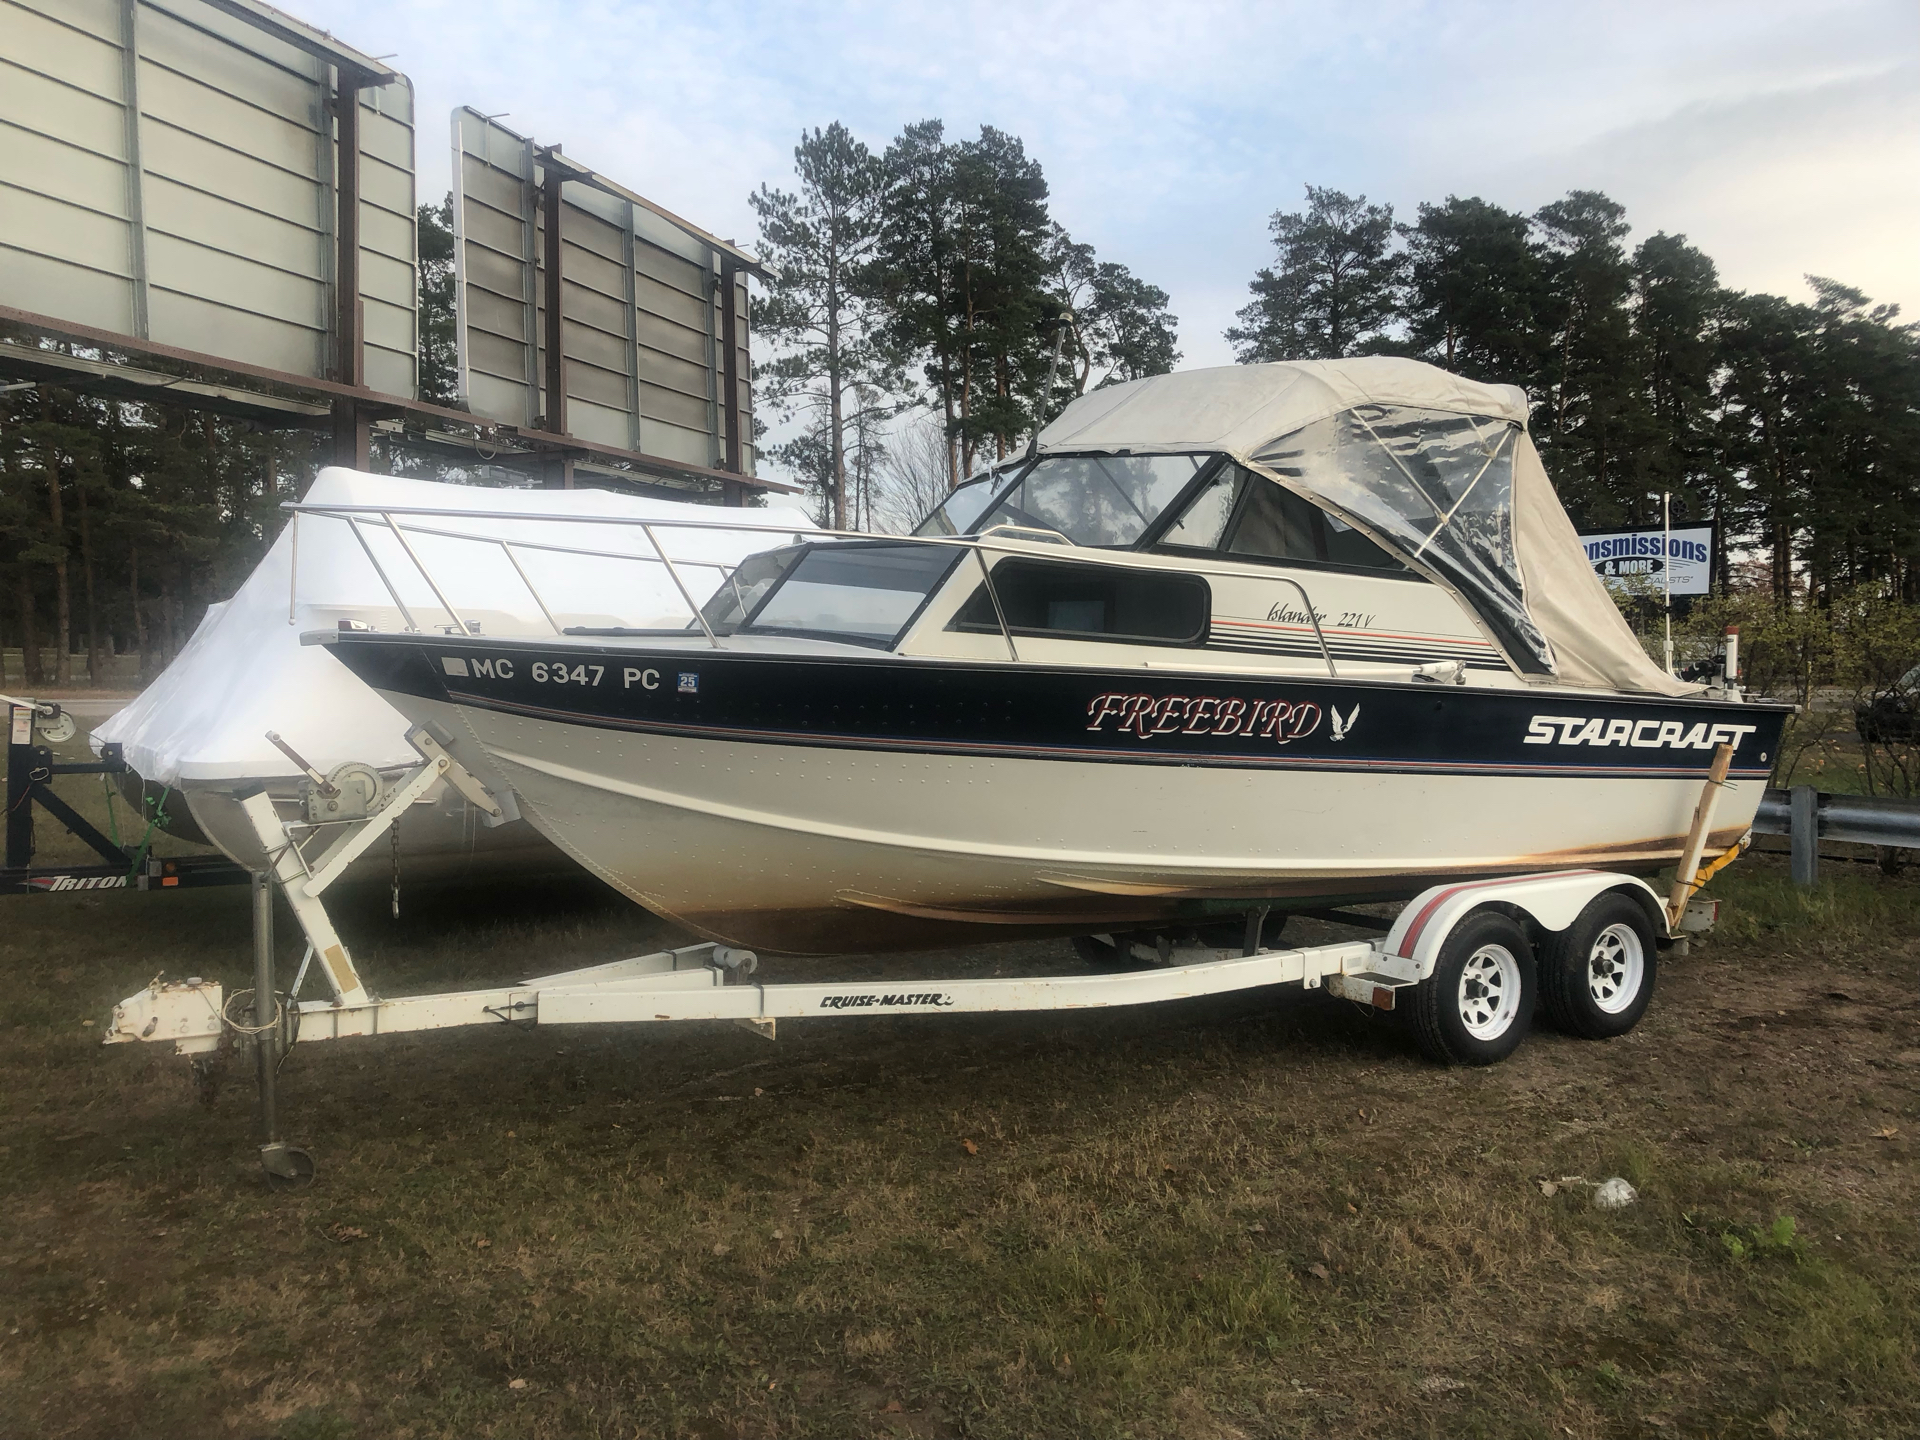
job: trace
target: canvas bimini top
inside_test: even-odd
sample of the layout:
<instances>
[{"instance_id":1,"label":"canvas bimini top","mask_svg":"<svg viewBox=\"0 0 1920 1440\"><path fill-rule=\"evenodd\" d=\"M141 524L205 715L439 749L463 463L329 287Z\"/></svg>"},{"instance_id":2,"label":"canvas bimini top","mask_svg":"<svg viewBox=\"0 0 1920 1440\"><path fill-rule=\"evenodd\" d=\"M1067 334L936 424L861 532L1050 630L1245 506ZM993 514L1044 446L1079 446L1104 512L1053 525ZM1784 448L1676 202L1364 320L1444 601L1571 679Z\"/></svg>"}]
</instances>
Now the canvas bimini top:
<instances>
[{"instance_id":1,"label":"canvas bimini top","mask_svg":"<svg viewBox=\"0 0 1920 1440\"><path fill-rule=\"evenodd\" d=\"M1299 361L1190 370L1116 385L1076 399L1039 435L1038 454L1224 452L1241 464L1338 516L1460 599L1521 676L1538 683L1673 695L1697 693L1701 687L1676 680L1650 661L1592 569L1527 433L1528 399L1518 387L1479 384L1409 358L1367 357L1336 361Z\"/></svg>"}]
</instances>

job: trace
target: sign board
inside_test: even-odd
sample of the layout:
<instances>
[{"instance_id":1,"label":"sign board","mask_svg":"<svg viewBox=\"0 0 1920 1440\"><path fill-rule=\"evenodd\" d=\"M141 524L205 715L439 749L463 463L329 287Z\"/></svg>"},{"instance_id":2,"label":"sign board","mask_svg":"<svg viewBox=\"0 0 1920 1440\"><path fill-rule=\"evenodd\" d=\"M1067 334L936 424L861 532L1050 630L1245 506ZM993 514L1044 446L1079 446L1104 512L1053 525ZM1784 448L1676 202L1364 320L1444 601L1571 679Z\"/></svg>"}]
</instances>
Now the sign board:
<instances>
[{"instance_id":1,"label":"sign board","mask_svg":"<svg viewBox=\"0 0 1920 1440\"><path fill-rule=\"evenodd\" d=\"M1664 531L1660 529L1582 534L1578 537L1597 575L1613 589L1640 594L1661 595L1689 596L1709 594L1713 528L1706 526Z\"/></svg>"},{"instance_id":2,"label":"sign board","mask_svg":"<svg viewBox=\"0 0 1920 1440\"><path fill-rule=\"evenodd\" d=\"M299 23L244 0L0 0L0 304L216 357L325 380L341 372L333 341L336 184L333 72L321 33L305 49L284 39ZM413 95L405 76L359 92L359 235L364 384L408 399L417 396L417 309Z\"/></svg>"},{"instance_id":3,"label":"sign board","mask_svg":"<svg viewBox=\"0 0 1920 1440\"><path fill-rule=\"evenodd\" d=\"M727 266L729 248L640 199L572 179L562 170L560 216L565 431L583 439L701 467L724 465L729 429L740 438L740 474L754 474L746 274ZM452 115L458 357L461 395L475 415L532 428L547 416L545 166L533 141L466 106ZM734 334L724 337L722 285L734 284ZM727 344L734 346L732 413L723 419Z\"/></svg>"}]
</instances>

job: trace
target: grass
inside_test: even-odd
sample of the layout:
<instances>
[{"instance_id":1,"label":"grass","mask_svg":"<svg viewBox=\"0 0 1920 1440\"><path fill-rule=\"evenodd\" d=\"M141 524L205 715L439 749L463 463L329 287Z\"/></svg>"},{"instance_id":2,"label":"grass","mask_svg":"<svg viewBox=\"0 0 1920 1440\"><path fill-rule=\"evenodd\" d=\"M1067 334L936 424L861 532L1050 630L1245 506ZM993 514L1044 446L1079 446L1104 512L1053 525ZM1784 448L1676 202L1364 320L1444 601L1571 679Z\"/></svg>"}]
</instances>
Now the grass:
<instances>
[{"instance_id":1,"label":"grass","mask_svg":"<svg viewBox=\"0 0 1920 1440\"><path fill-rule=\"evenodd\" d=\"M1299 991L1235 996L1133 1012L832 1020L786 1026L774 1046L733 1026L460 1032L299 1046L280 1076L288 1127L322 1167L308 1191L266 1192L251 1147L251 1071L242 1057L204 1105L182 1060L148 1047L96 1045L109 1006L160 970L247 984L246 891L0 898L0 1026L0 1435L281 1437L870 1436L1889 1437L1914 1434L1920 1407L1920 1240L1914 1225L1920 881L1853 866L1800 893L1774 858L1747 858L1717 878L1723 928L1665 969L1653 1011L1633 1036L1601 1046L1540 1032L1507 1064L1481 1072L1430 1068L1393 1021ZM337 915L360 961L392 994L477 983L671 944L670 928L585 883L405 895L397 923L379 893L346 898ZM1051 941L927 957L839 961L835 973L1009 973L1074 965ZM1641 1190L1633 1208L1601 1213L1566 1178L1620 1174Z\"/></svg>"}]
</instances>

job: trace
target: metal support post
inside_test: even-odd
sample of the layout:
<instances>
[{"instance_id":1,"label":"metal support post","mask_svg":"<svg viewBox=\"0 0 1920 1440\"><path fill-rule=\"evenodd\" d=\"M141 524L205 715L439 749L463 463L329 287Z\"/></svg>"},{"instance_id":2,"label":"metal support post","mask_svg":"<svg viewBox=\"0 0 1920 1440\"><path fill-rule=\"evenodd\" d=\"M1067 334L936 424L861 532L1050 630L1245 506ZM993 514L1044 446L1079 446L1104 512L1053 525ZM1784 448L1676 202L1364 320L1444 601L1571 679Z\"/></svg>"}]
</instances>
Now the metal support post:
<instances>
[{"instance_id":1,"label":"metal support post","mask_svg":"<svg viewBox=\"0 0 1920 1440\"><path fill-rule=\"evenodd\" d=\"M268 1184L276 1188L293 1188L310 1183L315 1169L311 1158L305 1150L289 1145L280 1137L277 1108L277 1086L281 1009L275 990L272 879L267 871L255 871L251 874L254 963L254 1032L262 1164Z\"/></svg>"},{"instance_id":2,"label":"metal support post","mask_svg":"<svg viewBox=\"0 0 1920 1440\"><path fill-rule=\"evenodd\" d=\"M339 68L332 103L336 142L334 306L335 373L338 383L358 389L365 387L360 266L361 236L360 221L361 163L359 90L372 78L347 68ZM333 463L364 471L370 468L370 423L354 398L342 396L332 400Z\"/></svg>"},{"instance_id":3,"label":"metal support post","mask_svg":"<svg viewBox=\"0 0 1920 1440\"><path fill-rule=\"evenodd\" d=\"M724 461L726 469L737 474L743 471L744 457L742 425L743 409L740 400L738 278L737 262L723 253L720 264L721 294L721 362L723 399L721 421L725 438ZM742 505L738 486L727 485L722 488L728 505Z\"/></svg>"},{"instance_id":4,"label":"metal support post","mask_svg":"<svg viewBox=\"0 0 1920 1440\"><path fill-rule=\"evenodd\" d=\"M33 783L32 710L26 706L8 704L7 711L9 740L7 766L5 863L8 868L23 869L31 865L33 853L33 816L30 799Z\"/></svg>"},{"instance_id":5,"label":"metal support post","mask_svg":"<svg viewBox=\"0 0 1920 1440\"><path fill-rule=\"evenodd\" d=\"M335 295L336 377L342 385L358 388L364 385L360 301L360 122L358 90L366 78L342 68L332 102L336 127L336 224Z\"/></svg>"},{"instance_id":6,"label":"metal support post","mask_svg":"<svg viewBox=\"0 0 1920 1440\"><path fill-rule=\"evenodd\" d=\"M1819 855L1818 850L1819 794L1815 786L1793 786L1790 791L1790 857L1791 877L1794 885L1806 887L1817 883Z\"/></svg>"},{"instance_id":7,"label":"metal support post","mask_svg":"<svg viewBox=\"0 0 1920 1440\"><path fill-rule=\"evenodd\" d=\"M332 407L333 435L333 464L367 472L371 467L371 423L360 411L355 401L342 397L334 399Z\"/></svg>"},{"instance_id":8,"label":"metal support post","mask_svg":"<svg viewBox=\"0 0 1920 1440\"><path fill-rule=\"evenodd\" d=\"M568 168L556 158L557 145L540 151L542 171L541 196L543 221L544 397L545 430L557 435L568 434L568 422L564 345L564 306L562 224L563 190Z\"/></svg>"},{"instance_id":9,"label":"metal support post","mask_svg":"<svg viewBox=\"0 0 1920 1440\"><path fill-rule=\"evenodd\" d=\"M254 987L254 1023L260 1130L263 1153L279 1143L275 1086L278 1051L278 1010L274 989L274 948L271 879L267 871L255 871L251 874Z\"/></svg>"}]
</instances>

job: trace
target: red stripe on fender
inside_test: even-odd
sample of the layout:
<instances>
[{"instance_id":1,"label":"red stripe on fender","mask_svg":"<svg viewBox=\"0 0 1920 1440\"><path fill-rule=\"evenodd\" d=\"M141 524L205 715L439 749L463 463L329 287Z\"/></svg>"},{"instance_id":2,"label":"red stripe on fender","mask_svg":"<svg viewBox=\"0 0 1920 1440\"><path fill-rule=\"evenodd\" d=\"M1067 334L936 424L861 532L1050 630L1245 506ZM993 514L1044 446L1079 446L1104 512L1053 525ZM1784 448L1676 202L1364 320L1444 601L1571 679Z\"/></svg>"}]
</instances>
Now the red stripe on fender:
<instances>
[{"instance_id":1,"label":"red stripe on fender","mask_svg":"<svg viewBox=\"0 0 1920 1440\"><path fill-rule=\"evenodd\" d=\"M1515 876L1498 879L1466 883L1446 888L1425 906L1416 916L1402 941L1401 958L1411 959L1426 926L1437 909L1460 893L1511 883ZM1571 876L1600 873L1589 868L1564 872L1557 872L1549 878L1564 878Z\"/></svg>"}]
</instances>

